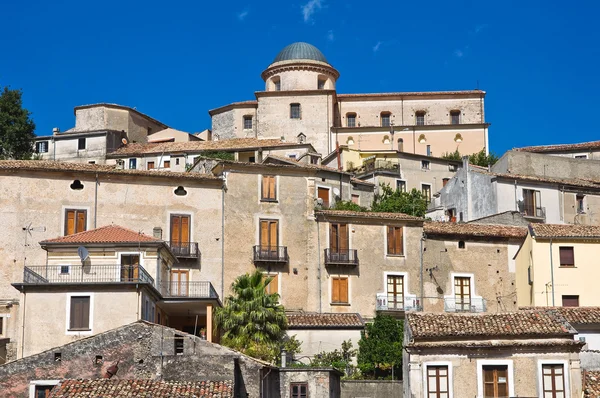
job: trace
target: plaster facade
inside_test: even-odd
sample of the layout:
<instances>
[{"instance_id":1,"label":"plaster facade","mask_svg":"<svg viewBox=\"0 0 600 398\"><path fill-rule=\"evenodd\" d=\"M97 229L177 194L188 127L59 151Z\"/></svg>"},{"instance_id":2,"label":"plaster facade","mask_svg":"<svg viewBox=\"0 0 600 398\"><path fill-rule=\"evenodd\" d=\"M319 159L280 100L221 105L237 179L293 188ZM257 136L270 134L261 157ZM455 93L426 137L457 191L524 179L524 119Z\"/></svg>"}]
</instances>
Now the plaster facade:
<instances>
[{"instance_id":1,"label":"plaster facade","mask_svg":"<svg viewBox=\"0 0 600 398\"><path fill-rule=\"evenodd\" d=\"M572 179L584 178L595 179L600 178L600 158L586 159L582 159L565 156L554 156L546 154L536 153L531 153L522 151L512 150L505 153L492 167L491 172L545 177L549 178Z\"/></svg>"}]
</instances>

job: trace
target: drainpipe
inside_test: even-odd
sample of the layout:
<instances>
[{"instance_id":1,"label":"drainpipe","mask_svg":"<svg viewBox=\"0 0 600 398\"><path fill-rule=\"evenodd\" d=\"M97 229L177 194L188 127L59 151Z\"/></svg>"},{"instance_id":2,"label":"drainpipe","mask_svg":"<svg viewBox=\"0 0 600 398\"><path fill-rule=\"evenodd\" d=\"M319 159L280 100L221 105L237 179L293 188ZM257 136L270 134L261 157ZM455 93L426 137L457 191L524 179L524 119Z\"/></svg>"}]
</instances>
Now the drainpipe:
<instances>
[{"instance_id":1,"label":"drainpipe","mask_svg":"<svg viewBox=\"0 0 600 398\"><path fill-rule=\"evenodd\" d=\"M317 225L317 233L318 243L317 247L318 267L318 281L319 303L319 313L323 312L322 311L322 293L321 288L322 290L321 271L321 266L320 255L321 251L320 236L320 227L318 218L316 219Z\"/></svg>"},{"instance_id":2,"label":"drainpipe","mask_svg":"<svg viewBox=\"0 0 600 398\"><path fill-rule=\"evenodd\" d=\"M94 229L98 228L97 227L97 206L98 190L98 186L99 184L98 179L98 175L96 172L95 179L95 193L94 212Z\"/></svg>"},{"instance_id":3,"label":"drainpipe","mask_svg":"<svg viewBox=\"0 0 600 398\"><path fill-rule=\"evenodd\" d=\"M424 279L423 252L423 246L425 238L425 234L423 234L420 240L420 286L421 290L420 293L420 299L421 311L423 311L424 307Z\"/></svg>"},{"instance_id":4,"label":"drainpipe","mask_svg":"<svg viewBox=\"0 0 600 398\"><path fill-rule=\"evenodd\" d=\"M554 284L553 265L553 260L552 243L552 239L550 239L550 258L551 278L551 283L552 303L553 308L555 305L555 295Z\"/></svg>"},{"instance_id":5,"label":"drainpipe","mask_svg":"<svg viewBox=\"0 0 600 398\"><path fill-rule=\"evenodd\" d=\"M225 218L224 214L225 208L225 201L224 197L225 193L225 181L223 181L222 190L222 206L221 210L222 214L221 221L221 299L225 298L224 297L224 271L225 267L224 260L224 252L225 248L224 243L224 226Z\"/></svg>"},{"instance_id":6,"label":"drainpipe","mask_svg":"<svg viewBox=\"0 0 600 398\"><path fill-rule=\"evenodd\" d=\"M22 308L23 308L22 323L22 327L21 348L21 358L24 358L24 345L25 329L25 325L26 305L26 295L24 290L22 290L23 298L23 304Z\"/></svg>"},{"instance_id":7,"label":"drainpipe","mask_svg":"<svg viewBox=\"0 0 600 398\"><path fill-rule=\"evenodd\" d=\"M518 205L517 188L517 180L515 180L514 183L514 187L515 205L515 211L519 212Z\"/></svg>"}]
</instances>

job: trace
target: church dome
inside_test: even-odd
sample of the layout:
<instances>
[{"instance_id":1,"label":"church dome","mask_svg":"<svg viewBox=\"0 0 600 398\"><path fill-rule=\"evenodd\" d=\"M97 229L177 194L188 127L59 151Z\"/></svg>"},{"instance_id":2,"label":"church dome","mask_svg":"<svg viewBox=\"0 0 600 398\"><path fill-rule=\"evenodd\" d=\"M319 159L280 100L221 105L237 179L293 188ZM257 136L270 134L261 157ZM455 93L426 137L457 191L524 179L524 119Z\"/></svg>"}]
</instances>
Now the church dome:
<instances>
[{"instance_id":1,"label":"church dome","mask_svg":"<svg viewBox=\"0 0 600 398\"><path fill-rule=\"evenodd\" d=\"M297 42L289 45L282 49L276 57L273 62L287 61L290 60L311 60L323 62L328 63L325 57L321 51L314 46L310 44L303 42Z\"/></svg>"}]
</instances>

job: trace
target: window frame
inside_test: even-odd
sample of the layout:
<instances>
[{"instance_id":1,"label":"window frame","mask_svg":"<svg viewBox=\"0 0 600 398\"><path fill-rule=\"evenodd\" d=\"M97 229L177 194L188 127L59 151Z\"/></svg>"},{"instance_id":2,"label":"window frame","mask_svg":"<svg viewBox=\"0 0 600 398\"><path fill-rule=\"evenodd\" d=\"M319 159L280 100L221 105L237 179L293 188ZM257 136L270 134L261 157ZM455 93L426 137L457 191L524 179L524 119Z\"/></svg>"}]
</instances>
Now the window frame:
<instances>
[{"instance_id":1,"label":"window frame","mask_svg":"<svg viewBox=\"0 0 600 398\"><path fill-rule=\"evenodd\" d=\"M71 210L75 212L74 221L75 222L73 234L88 231L89 223L89 218L86 216L90 213L88 208L71 207L64 207L63 212L63 236L70 236L67 234L68 222L68 214ZM84 213L85 220L84 222L85 226L83 231L77 231L77 219L80 212Z\"/></svg>"},{"instance_id":2,"label":"window frame","mask_svg":"<svg viewBox=\"0 0 600 398\"><path fill-rule=\"evenodd\" d=\"M386 256L391 257L405 257L405 233L404 226L392 225L386 225L385 227L386 235L385 233L386 239ZM390 252L390 229L393 229L393 241L395 242L397 239L396 235L398 230L400 231L401 235L400 241L401 247L401 253L395 252ZM398 248L393 248L396 249Z\"/></svg>"},{"instance_id":3,"label":"window frame","mask_svg":"<svg viewBox=\"0 0 600 398\"><path fill-rule=\"evenodd\" d=\"M449 112L450 118L450 124L453 125L457 125L461 124L461 120L462 112L459 110L458 110L454 109L456 110L452 110ZM455 121L455 117L457 117L456 122Z\"/></svg>"},{"instance_id":4,"label":"window frame","mask_svg":"<svg viewBox=\"0 0 600 398\"><path fill-rule=\"evenodd\" d=\"M301 104L299 103L290 103L290 119L296 119L300 120L302 119L302 115ZM297 114L295 111L295 107L297 107Z\"/></svg>"},{"instance_id":5,"label":"window frame","mask_svg":"<svg viewBox=\"0 0 600 398\"><path fill-rule=\"evenodd\" d=\"M48 153L49 149L49 141L47 140L42 140L40 141L36 141L36 147L35 149L37 154L42 153ZM44 147L46 149L42 151L40 151L40 147Z\"/></svg>"},{"instance_id":6,"label":"window frame","mask_svg":"<svg viewBox=\"0 0 600 398\"><path fill-rule=\"evenodd\" d=\"M154 170L156 169L156 165L155 161L147 161L146 164L146 170ZM149 166L152 165L152 167Z\"/></svg>"},{"instance_id":7,"label":"window frame","mask_svg":"<svg viewBox=\"0 0 600 398\"><path fill-rule=\"evenodd\" d=\"M346 127L350 127L351 128L356 127L356 122L357 114L354 112L350 112L346 114ZM350 123L350 120L352 120L352 123Z\"/></svg>"},{"instance_id":8,"label":"window frame","mask_svg":"<svg viewBox=\"0 0 600 398\"><path fill-rule=\"evenodd\" d=\"M90 292L77 292L73 293L66 293L66 316L65 335L92 335L94 330L93 326L94 314L94 293ZM89 297L89 301L88 322L89 329L83 330L79 330L71 329L70 325L71 315L71 297Z\"/></svg>"},{"instance_id":9,"label":"window frame","mask_svg":"<svg viewBox=\"0 0 600 398\"><path fill-rule=\"evenodd\" d=\"M421 170L431 170L431 162L428 160L421 160Z\"/></svg>"},{"instance_id":10,"label":"window frame","mask_svg":"<svg viewBox=\"0 0 600 398\"><path fill-rule=\"evenodd\" d=\"M316 188L315 197L315 201L319 199L319 189L326 190L327 190L328 194L328 199L326 203L324 201L323 206L323 208L327 209L328 207L332 205L332 188L328 186L320 185L316 185L315 190Z\"/></svg>"},{"instance_id":11,"label":"window frame","mask_svg":"<svg viewBox=\"0 0 600 398\"><path fill-rule=\"evenodd\" d=\"M308 398L309 396L309 386L307 382L292 382L294 383L290 383L290 398ZM305 389L306 393L303 395L300 390L297 395L293 393L293 388L296 387L305 387Z\"/></svg>"},{"instance_id":12,"label":"window frame","mask_svg":"<svg viewBox=\"0 0 600 398\"><path fill-rule=\"evenodd\" d=\"M428 377L427 373L428 367L441 367L445 366L448 370L448 398L454 398L453 391L453 366L452 362L448 361L433 361L429 362L425 362L422 364L423 380L424 392L428 391Z\"/></svg>"},{"instance_id":13,"label":"window frame","mask_svg":"<svg viewBox=\"0 0 600 398\"><path fill-rule=\"evenodd\" d=\"M267 174L259 176L260 180L259 191L260 189L260 202L278 202L278 175ZM267 191L267 196L264 195L265 191L265 180L270 178L274 179L273 180L273 197L270 197L271 193Z\"/></svg>"},{"instance_id":14,"label":"window frame","mask_svg":"<svg viewBox=\"0 0 600 398\"><path fill-rule=\"evenodd\" d=\"M421 183L421 192L423 197L426 201L427 205L429 205L432 201L432 185L429 183ZM424 187L426 186L429 188L428 191L428 195L426 198Z\"/></svg>"},{"instance_id":15,"label":"window frame","mask_svg":"<svg viewBox=\"0 0 600 398\"><path fill-rule=\"evenodd\" d=\"M563 307L576 308L580 307L580 296L578 295L561 295L561 306ZM564 305L565 299L570 300L577 300L577 305Z\"/></svg>"},{"instance_id":16,"label":"window frame","mask_svg":"<svg viewBox=\"0 0 600 398\"><path fill-rule=\"evenodd\" d=\"M130 158L128 162L129 169L137 169L137 158ZM133 164L133 168L132 166Z\"/></svg>"},{"instance_id":17,"label":"window frame","mask_svg":"<svg viewBox=\"0 0 600 398\"><path fill-rule=\"evenodd\" d=\"M508 390L508 395L511 397L517 396L515 394L514 370L513 361L511 360L477 360L477 385L478 397L483 397L484 388L483 371L483 366L507 366Z\"/></svg>"},{"instance_id":18,"label":"window frame","mask_svg":"<svg viewBox=\"0 0 600 398\"><path fill-rule=\"evenodd\" d=\"M574 250L574 246L559 246L559 265L560 267L573 268L575 267ZM566 261L563 264L563 252L568 252L566 251L570 249L570 256L572 260L571 264Z\"/></svg>"},{"instance_id":19,"label":"window frame","mask_svg":"<svg viewBox=\"0 0 600 398\"><path fill-rule=\"evenodd\" d=\"M570 386L570 371L567 360L541 359L537 361L537 384L539 395L543 395L544 384L543 383L543 365L563 365L563 374L564 392L564 397L571 397Z\"/></svg>"},{"instance_id":20,"label":"window frame","mask_svg":"<svg viewBox=\"0 0 600 398\"><path fill-rule=\"evenodd\" d=\"M252 130L253 128L253 116L251 115L244 115L243 118L242 124L243 130ZM249 120L249 127L247 127L247 123Z\"/></svg>"},{"instance_id":21,"label":"window frame","mask_svg":"<svg viewBox=\"0 0 600 398\"><path fill-rule=\"evenodd\" d=\"M330 305L334 306L345 305L351 305L350 295L350 280L349 276L345 275L332 275L330 277L331 281L330 286ZM345 280L346 286L346 301L334 301L334 280ZM338 292L338 297L340 295Z\"/></svg>"},{"instance_id":22,"label":"window frame","mask_svg":"<svg viewBox=\"0 0 600 398\"><path fill-rule=\"evenodd\" d=\"M87 147L86 137L82 137L78 138L78 150L85 150ZM83 146L82 144L83 142Z\"/></svg>"},{"instance_id":23,"label":"window frame","mask_svg":"<svg viewBox=\"0 0 600 398\"><path fill-rule=\"evenodd\" d=\"M278 294L280 299L281 299L282 295L281 294L281 272L269 271L267 272L263 272L263 279L269 277L274 278L269 284L265 286L265 293L269 294L273 294L274 293ZM276 286L277 292L267 291L267 289L271 290L269 287L274 285L270 285L275 281L276 282Z\"/></svg>"},{"instance_id":24,"label":"window frame","mask_svg":"<svg viewBox=\"0 0 600 398\"><path fill-rule=\"evenodd\" d=\"M32 398L36 398L36 391L37 387L53 387L59 384L61 380L32 380L29 384L29 397Z\"/></svg>"},{"instance_id":25,"label":"window frame","mask_svg":"<svg viewBox=\"0 0 600 398\"><path fill-rule=\"evenodd\" d=\"M575 201L576 213L579 214L584 214L585 212L585 195L583 194L575 194Z\"/></svg>"},{"instance_id":26,"label":"window frame","mask_svg":"<svg viewBox=\"0 0 600 398\"><path fill-rule=\"evenodd\" d=\"M403 187L403 189L399 191L402 192L407 192L407 184L406 180L398 179L396 179L396 190L398 190L399 186L400 185L404 186ZM400 182L401 184L399 184Z\"/></svg>"},{"instance_id":27,"label":"window frame","mask_svg":"<svg viewBox=\"0 0 600 398\"><path fill-rule=\"evenodd\" d=\"M416 111L415 114L415 125L418 126L422 126L426 125L426 112L424 111ZM422 118L421 122L419 121L420 119L418 118Z\"/></svg>"},{"instance_id":28,"label":"window frame","mask_svg":"<svg viewBox=\"0 0 600 398\"><path fill-rule=\"evenodd\" d=\"M10 314L0 314L0 337L4 337L6 336L7 324L8 321L6 320L10 317L7 316Z\"/></svg>"},{"instance_id":29,"label":"window frame","mask_svg":"<svg viewBox=\"0 0 600 398\"><path fill-rule=\"evenodd\" d=\"M383 127L390 127L392 122L391 117L392 119L392 113L388 111L385 111L380 113L380 126ZM387 124L384 124L384 118L387 118Z\"/></svg>"}]
</instances>

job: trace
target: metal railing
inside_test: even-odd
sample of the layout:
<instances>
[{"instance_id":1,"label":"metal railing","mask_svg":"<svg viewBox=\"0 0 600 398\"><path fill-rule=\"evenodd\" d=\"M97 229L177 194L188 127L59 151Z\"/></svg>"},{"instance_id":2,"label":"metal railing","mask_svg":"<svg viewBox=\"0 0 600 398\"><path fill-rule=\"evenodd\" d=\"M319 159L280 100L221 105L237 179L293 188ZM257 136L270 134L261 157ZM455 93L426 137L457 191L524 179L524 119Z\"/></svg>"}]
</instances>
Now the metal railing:
<instances>
[{"instance_id":1,"label":"metal railing","mask_svg":"<svg viewBox=\"0 0 600 398\"><path fill-rule=\"evenodd\" d=\"M455 297L453 298L444 298L444 312L468 312L475 313L486 312L487 310L486 300L480 297L476 298Z\"/></svg>"},{"instance_id":2,"label":"metal railing","mask_svg":"<svg viewBox=\"0 0 600 398\"><path fill-rule=\"evenodd\" d=\"M420 300L413 296L407 296L397 295L385 293L377 293L376 298L376 311L419 311L421 308L420 304Z\"/></svg>"},{"instance_id":3,"label":"metal railing","mask_svg":"<svg viewBox=\"0 0 600 398\"><path fill-rule=\"evenodd\" d=\"M159 288L160 293L163 297L176 298L186 297L193 298L213 298L217 299L218 295L211 282L205 281L172 281L170 282L161 282Z\"/></svg>"},{"instance_id":4,"label":"metal railing","mask_svg":"<svg viewBox=\"0 0 600 398\"><path fill-rule=\"evenodd\" d=\"M546 215L545 214L545 207L538 207L527 205L523 205L522 208L521 213L522 211L524 217L538 218L542 218L545 219Z\"/></svg>"},{"instance_id":5,"label":"metal railing","mask_svg":"<svg viewBox=\"0 0 600 398\"><path fill-rule=\"evenodd\" d=\"M359 262L357 254L357 250L353 249L344 249L346 250L338 249L335 250L331 249L324 249L325 257L325 265L358 265Z\"/></svg>"},{"instance_id":6,"label":"metal railing","mask_svg":"<svg viewBox=\"0 0 600 398\"><path fill-rule=\"evenodd\" d=\"M257 245L253 247L253 256L254 262L287 262L288 260L287 246L263 246Z\"/></svg>"},{"instance_id":7,"label":"metal railing","mask_svg":"<svg viewBox=\"0 0 600 398\"><path fill-rule=\"evenodd\" d=\"M171 250L176 257L183 258L199 258L200 254L197 242L175 242L171 241L169 244Z\"/></svg>"},{"instance_id":8,"label":"metal railing","mask_svg":"<svg viewBox=\"0 0 600 398\"><path fill-rule=\"evenodd\" d=\"M387 170L396 172L400 174L400 165L398 160L386 159L375 159L377 160L364 162L360 171L361 172L370 172L376 170Z\"/></svg>"},{"instance_id":9,"label":"metal railing","mask_svg":"<svg viewBox=\"0 0 600 398\"><path fill-rule=\"evenodd\" d=\"M24 284L56 284L107 283L148 283L154 286L154 280L146 270L142 266L138 265L131 266L115 265L52 265L28 266L24 268Z\"/></svg>"}]
</instances>

